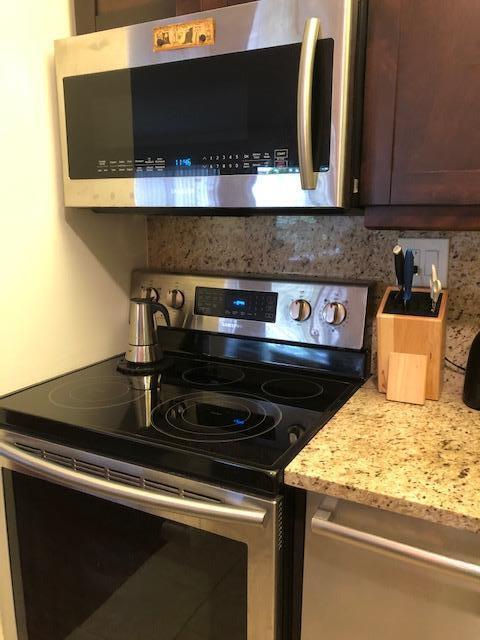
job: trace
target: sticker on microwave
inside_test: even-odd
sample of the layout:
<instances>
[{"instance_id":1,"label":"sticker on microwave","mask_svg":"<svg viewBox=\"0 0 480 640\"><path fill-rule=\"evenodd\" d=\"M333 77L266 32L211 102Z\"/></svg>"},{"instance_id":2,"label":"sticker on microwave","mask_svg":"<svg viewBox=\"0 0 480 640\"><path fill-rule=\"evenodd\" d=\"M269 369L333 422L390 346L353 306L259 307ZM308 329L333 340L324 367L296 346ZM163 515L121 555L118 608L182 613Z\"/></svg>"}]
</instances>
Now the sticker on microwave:
<instances>
[{"instance_id":1,"label":"sticker on microwave","mask_svg":"<svg viewBox=\"0 0 480 640\"><path fill-rule=\"evenodd\" d=\"M153 48L154 52L158 52L177 49L205 46L209 46L215 44L215 20L211 18L184 23L164 25L158 27L153 30Z\"/></svg>"}]
</instances>

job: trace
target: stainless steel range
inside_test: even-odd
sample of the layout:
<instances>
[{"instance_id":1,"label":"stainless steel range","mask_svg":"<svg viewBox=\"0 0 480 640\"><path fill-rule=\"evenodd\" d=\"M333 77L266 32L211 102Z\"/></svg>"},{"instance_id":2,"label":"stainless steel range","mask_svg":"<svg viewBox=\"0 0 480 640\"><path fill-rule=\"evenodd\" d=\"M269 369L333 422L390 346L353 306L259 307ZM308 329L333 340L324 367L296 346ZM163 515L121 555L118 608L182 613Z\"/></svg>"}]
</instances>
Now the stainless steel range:
<instances>
[{"instance_id":1,"label":"stainless steel range","mask_svg":"<svg viewBox=\"0 0 480 640\"><path fill-rule=\"evenodd\" d=\"M133 274L132 293L136 304L150 296L161 313L157 335L164 356L145 363L118 356L5 397L0 402L0 451L4 498L1 502L2 615L6 626L6 639L59 640L144 638L189 640L198 639L276 640L293 637L291 576L295 501L283 482L283 468L359 386L368 374L368 350L365 338L369 285L322 280L227 277L138 272Z\"/></svg>"}]
</instances>

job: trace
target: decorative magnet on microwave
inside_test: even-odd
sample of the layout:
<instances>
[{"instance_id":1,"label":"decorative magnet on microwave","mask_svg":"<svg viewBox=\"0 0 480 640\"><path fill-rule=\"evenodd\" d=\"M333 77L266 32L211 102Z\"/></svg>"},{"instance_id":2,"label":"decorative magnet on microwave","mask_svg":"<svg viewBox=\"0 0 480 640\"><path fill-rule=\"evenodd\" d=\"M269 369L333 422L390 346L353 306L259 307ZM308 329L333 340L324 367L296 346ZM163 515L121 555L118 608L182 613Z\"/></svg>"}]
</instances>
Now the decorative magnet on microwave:
<instances>
[{"instance_id":1,"label":"decorative magnet on microwave","mask_svg":"<svg viewBox=\"0 0 480 640\"><path fill-rule=\"evenodd\" d=\"M163 25L153 30L153 48L154 52L158 52L177 49L204 46L209 46L215 44L215 21L212 17L186 23Z\"/></svg>"}]
</instances>

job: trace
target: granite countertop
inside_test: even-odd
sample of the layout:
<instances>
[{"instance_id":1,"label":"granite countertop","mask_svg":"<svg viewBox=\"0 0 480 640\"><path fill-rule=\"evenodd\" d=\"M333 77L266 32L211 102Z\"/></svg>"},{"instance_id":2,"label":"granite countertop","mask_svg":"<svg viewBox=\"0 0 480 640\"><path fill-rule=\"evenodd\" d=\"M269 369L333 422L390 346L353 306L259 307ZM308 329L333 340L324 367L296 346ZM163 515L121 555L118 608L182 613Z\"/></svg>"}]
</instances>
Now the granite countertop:
<instances>
[{"instance_id":1,"label":"granite countertop","mask_svg":"<svg viewBox=\"0 0 480 640\"><path fill-rule=\"evenodd\" d=\"M386 401L385 395L378 392L373 379L368 381L339 411L296 457L285 470L286 484L309 490L475 532L480 532L480 413L465 406L461 400L463 376L448 370L440 401L428 401L422 406Z\"/></svg>"}]
</instances>

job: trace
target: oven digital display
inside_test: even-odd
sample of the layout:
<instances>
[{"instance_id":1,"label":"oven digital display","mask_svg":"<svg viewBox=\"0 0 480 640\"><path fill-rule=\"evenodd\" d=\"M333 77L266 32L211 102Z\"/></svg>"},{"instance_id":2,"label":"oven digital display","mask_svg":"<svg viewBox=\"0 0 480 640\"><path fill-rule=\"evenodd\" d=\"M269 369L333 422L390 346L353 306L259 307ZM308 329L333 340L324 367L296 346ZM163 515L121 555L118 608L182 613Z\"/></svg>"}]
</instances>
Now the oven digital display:
<instances>
[{"instance_id":1,"label":"oven digital display","mask_svg":"<svg viewBox=\"0 0 480 640\"><path fill-rule=\"evenodd\" d=\"M273 323L276 319L276 315L278 294L274 292L265 292L223 289L203 287L197 287L195 297L195 314L198 315L259 321Z\"/></svg>"}]
</instances>

